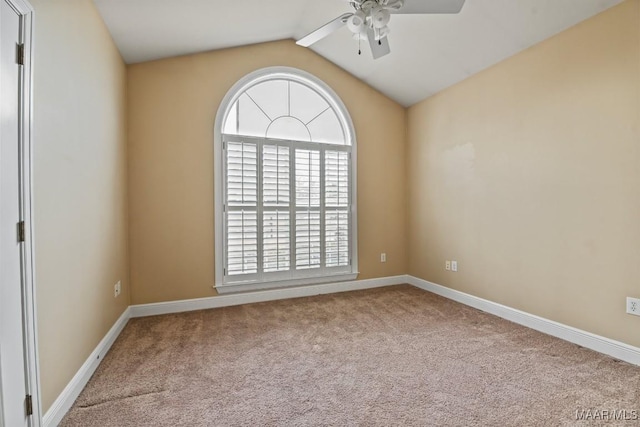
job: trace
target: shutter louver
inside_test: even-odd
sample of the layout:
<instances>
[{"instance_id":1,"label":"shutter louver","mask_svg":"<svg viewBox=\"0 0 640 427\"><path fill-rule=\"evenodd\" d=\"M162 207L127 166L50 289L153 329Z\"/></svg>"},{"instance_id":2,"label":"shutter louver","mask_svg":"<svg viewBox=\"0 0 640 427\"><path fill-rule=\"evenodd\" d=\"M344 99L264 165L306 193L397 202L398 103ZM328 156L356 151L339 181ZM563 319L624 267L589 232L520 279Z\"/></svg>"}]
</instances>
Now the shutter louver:
<instances>
[{"instance_id":1,"label":"shutter louver","mask_svg":"<svg viewBox=\"0 0 640 427\"><path fill-rule=\"evenodd\" d=\"M272 211L263 213L263 250L264 272L288 271L290 268L290 216L289 211Z\"/></svg>"},{"instance_id":2,"label":"shutter louver","mask_svg":"<svg viewBox=\"0 0 640 427\"><path fill-rule=\"evenodd\" d=\"M269 145L263 145L263 180L262 184L263 192L263 202L264 206L289 206L290 192L290 181L289 177L290 169L289 148L285 146Z\"/></svg>"},{"instance_id":3,"label":"shutter louver","mask_svg":"<svg viewBox=\"0 0 640 427\"><path fill-rule=\"evenodd\" d=\"M349 264L349 231L349 160L348 153L343 151L332 151L326 150L325 155L325 227L324 233L325 245L325 259L326 267L334 267L345 266Z\"/></svg>"},{"instance_id":4,"label":"shutter louver","mask_svg":"<svg viewBox=\"0 0 640 427\"><path fill-rule=\"evenodd\" d=\"M227 215L227 275L236 275L257 273L258 261L258 233L257 210L257 144L238 142L227 142L227 202L229 211Z\"/></svg>"},{"instance_id":5,"label":"shutter louver","mask_svg":"<svg viewBox=\"0 0 640 427\"><path fill-rule=\"evenodd\" d=\"M229 206L257 206L257 148L255 144L239 142L229 142L227 149L227 199Z\"/></svg>"},{"instance_id":6,"label":"shutter louver","mask_svg":"<svg viewBox=\"0 0 640 427\"><path fill-rule=\"evenodd\" d=\"M345 266L349 264L349 219L347 210L338 210L334 211L327 211L325 214L325 253L326 267L332 267Z\"/></svg>"},{"instance_id":7,"label":"shutter louver","mask_svg":"<svg viewBox=\"0 0 640 427\"><path fill-rule=\"evenodd\" d=\"M227 218L227 274L232 275L256 273L258 264L257 247L257 215L255 211L240 210L238 211L229 211Z\"/></svg>"},{"instance_id":8,"label":"shutter louver","mask_svg":"<svg viewBox=\"0 0 640 427\"><path fill-rule=\"evenodd\" d=\"M319 208L320 204L320 152L315 150L295 149L295 187L296 207L305 207L309 208L314 207Z\"/></svg>"},{"instance_id":9,"label":"shutter louver","mask_svg":"<svg viewBox=\"0 0 640 427\"><path fill-rule=\"evenodd\" d=\"M328 207L338 207L347 208L349 205L349 162L348 153L343 151L331 151L327 150L325 153L325 205Z\"/></svg>"},{"instance_id":10,"label":"shutter louver","mask_svg":"<svg viewBox=\"0 0 640 427\"><path fill-rule=\"evenodd\" d=\"M296 249L295 254L296 258L295 263L296 269L320 268L321 264L321 248L320 186L320 154L319 150L295 149L295 188L296 208L295 239Z\"/></svg>"},{"instance_id":11,"label":"shutter louver","mask_svg":"<svg viewBox=\"0 0 640 427\"><path fill-rule=\"evenodd\" d=\"M296 212L296 269L303 269L319 268L321 264L320 256L321 252L320 239L321 235L320 230L320 213L317 211Z\"/></svg>"},{"instance_id":12,"label":"shutter louver","mask_svg":"<svg viewBox=\"0 0 640 427\"><path fill-rule=\"evenodd\" d=\"M276 145L264 144L262 154L262 193L264 210L263 215L263 269L265 273L283 271L288 271L290 267L290 214L289 210L290 196L290 152L288 147ZM273 207L277 208L274 212Z\"/></svg>"}]
</instances>

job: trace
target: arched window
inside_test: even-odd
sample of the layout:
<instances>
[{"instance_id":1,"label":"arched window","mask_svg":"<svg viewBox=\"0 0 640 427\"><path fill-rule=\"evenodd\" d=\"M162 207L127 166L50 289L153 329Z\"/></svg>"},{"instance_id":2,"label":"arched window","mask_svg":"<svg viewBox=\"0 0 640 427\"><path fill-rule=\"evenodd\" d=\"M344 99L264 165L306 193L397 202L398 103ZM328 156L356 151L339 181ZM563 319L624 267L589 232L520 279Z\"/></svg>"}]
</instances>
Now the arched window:
<instances>
[{"instance_id":1,"label":"arched window","mask_svg":"<svg viewBox=\"0 0 640 427\"><path fill-rule=\"evenodd\" d=\"M329 87L310 74L291 68L276 67L260 70L245 77L229 91L218 111L215 133L216 249L216 287L220 293L352 279L357 276L355 194L355 137L352 122L342 102Z\"/></svg>"}]
</instances>

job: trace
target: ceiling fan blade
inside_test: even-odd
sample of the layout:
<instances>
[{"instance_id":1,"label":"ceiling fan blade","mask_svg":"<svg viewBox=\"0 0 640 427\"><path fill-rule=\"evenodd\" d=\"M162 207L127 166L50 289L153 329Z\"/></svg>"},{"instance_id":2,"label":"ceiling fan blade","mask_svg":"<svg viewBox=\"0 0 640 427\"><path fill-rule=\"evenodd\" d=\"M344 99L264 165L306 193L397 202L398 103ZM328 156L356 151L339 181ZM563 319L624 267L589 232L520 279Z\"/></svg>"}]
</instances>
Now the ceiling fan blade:
<instances>
[{"instance_id":1,"label":"ceiling fan blade","mask_svg":"<svg viewBox=\"0 0 640 427\"><path fill-rule=\"evenodd\" d=\"M391 13L396 14L456 14L460 12L466 0L405 0L404 5L398 10L391 10Z\"/></svg>"},{"instance_id":2,"label":"ceiling fan blade","mask_svg":"<svg viewBox=\"0 0 640 427\"><path fill-rule=\"evenodd\" d=\"M341 28L345 25L349 17L353 16L353 13L346 13L324 25L295 42L299 45L304 47L308 47L326 37Z\"/></svg>"},{"instance_id":3,"label":"ceiling fan blade","mask_svg":"<svg viewBox=\"0 0 640 427\"><path fill-rule=\"evenodd\" d=\"M367 36L373 57L373 59L377 59L390 53L390 46L388 41L388 37L385 37L379 40L375 40L375 34L373 29L369 29Z\"/></svg>"}]
</instances>

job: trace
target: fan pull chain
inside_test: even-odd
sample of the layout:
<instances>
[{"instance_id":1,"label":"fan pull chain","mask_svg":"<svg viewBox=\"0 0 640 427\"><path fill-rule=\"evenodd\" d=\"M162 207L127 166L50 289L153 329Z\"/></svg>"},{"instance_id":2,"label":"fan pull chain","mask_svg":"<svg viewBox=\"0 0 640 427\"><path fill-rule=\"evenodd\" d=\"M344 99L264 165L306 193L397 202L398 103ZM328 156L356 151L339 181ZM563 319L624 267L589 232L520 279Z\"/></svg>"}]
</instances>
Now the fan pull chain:
<instances>
[{"instance_id":1,"label":"fan pull chain","mask_svg":"<svg viewBox=\"0 0 640 427\"><path fill-rule=\"evenodd\" d=\"M358 55L361 55L361 39L359 35L358 38Z\"/></svg>"}]
</instances>

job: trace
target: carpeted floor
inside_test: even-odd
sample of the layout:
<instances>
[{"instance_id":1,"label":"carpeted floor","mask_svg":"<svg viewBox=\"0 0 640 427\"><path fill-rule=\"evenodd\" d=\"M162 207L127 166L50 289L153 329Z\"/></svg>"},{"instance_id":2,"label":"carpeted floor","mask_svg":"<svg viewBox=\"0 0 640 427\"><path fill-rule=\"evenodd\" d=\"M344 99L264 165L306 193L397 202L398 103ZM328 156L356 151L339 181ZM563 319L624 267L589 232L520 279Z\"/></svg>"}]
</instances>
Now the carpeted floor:
<instances>
[{"instance_id":1,"label":"carpeted floor","mask_svg":"<svg viewBox=\"0 0 640 427\"><path fill-rule=\"evenodd\" d=\"M625 418L633 418L633 410L640 414L640 368L534 331L412 287L408 285L131 320L61 424L65 426L324 426L499 426L640 425L640 421L576 421L576 411L626 410Z\"/></svg>"}]
</instances>

